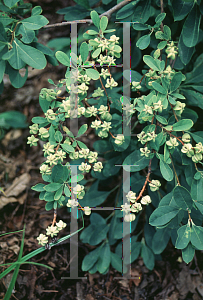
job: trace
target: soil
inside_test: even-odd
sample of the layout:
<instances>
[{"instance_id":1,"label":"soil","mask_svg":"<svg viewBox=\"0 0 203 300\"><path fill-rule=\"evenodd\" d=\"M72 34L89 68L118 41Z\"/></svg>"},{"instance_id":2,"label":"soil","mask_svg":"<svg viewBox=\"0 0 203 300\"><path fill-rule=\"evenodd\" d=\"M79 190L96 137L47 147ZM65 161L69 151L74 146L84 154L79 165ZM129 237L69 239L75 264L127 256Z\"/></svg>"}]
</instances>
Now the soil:
<instances>
[{"instance_id":1,"label":"soil","mask_svg":"<svg viewBox=\"0 0 203 300\"><path fill-rule=\"evenodd\" d=\"M107 275L96 274L80 271L83 257L96 247L78 242L78 276L82 279L69 279L70 273L70 238L64 242L34 257L30 261L47 265L53 268L53 270L31 264L25 264L21 265L11 299L25 299L42 300L46 299L61 300L69 299L86 300L102 299L123 300L129 299L134 300L143 299L168 300L187 299L196 300L203 299L203 283L202 279L203 269L202 251L198 252L192 262L187 265L181 260L181 254L170 242L162 256L162 261L156 261L155 267L151 272L145 267L141 258L137 259L131 266L131 275L138 279L125 279L121 274L111 267ZM26 143L29 135L29 128L5 130L0 141L0 186L6 191L11 190L9 197L5 198L1 192L0 197L0 211L1 215L0 224L1 233L11 232L21 230L26 223L23 256L39 248L36 238L40 233L45 232L45 228L51 224L53 217L53 211L46 211L44 201L39 200L38 193L31 190L31 186L42 181L39 171L39 167L44 159L42 150L43 146L39 143L38 147L31 147ZM12 88L8 77L4 77L5 87L1 99L0 113L12 110L23 112L30 126L32 118L39 115L43 116L38 100L39 93L42 87L53 88L48 82L49 78L56 82L64 76L65 68L61 65L54 67L50 64L43 70L29 70L29 78L21 89ZM22 236L22 232L0 237L0 263L14 263L18 257ZM43 13L52 24L63 21L63 16L54 13L59 9L67 6L74 5L74 1L60 0L56 1L50 0L35 0L29 1L34 5L42 5ZM45 44L50 40L57 37L68 37L71 29L67 26L58 28L53 28L39 31L39 41ZM68 235L70 231L70 215L65 207L59 209L57 219L61 219L69 225L58 236ZM12 277L13 271L0 281L0 299L4 299L4 296ZM91 149L96 138L92 130L87 137L80 139ZM85 216L85 226L89 225L89 217ZM79 126L86 122L81 118ZM79 220L78 227L83 225ZM2 272L5 267L0 267Z\"/></svg>"}]
</instances>

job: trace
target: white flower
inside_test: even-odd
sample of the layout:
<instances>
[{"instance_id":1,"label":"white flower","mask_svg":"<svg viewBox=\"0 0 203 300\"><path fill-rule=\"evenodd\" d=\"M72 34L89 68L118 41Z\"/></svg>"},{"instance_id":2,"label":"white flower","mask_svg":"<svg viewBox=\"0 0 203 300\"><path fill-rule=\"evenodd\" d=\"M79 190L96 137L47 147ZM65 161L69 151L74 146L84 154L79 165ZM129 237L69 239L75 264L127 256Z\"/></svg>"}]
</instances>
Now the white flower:
<instances>
[{"instance_id":1,"label":"white flower","mask_svg":"<svg viewBox=\"0 0 203 300\"><path fill-rule=\"evenodd\" d=\"M50 235L52 237L57 236L57 235L59 231L57 227L58 226L51 226L53 225L50 226L46 229L47 233L47 235Z\"/></svg>"},{"instance_id":2,"label":"white flower","mask_svg":"<svg viewBox=\"0 0 203 300\"><path fill-rule=\"evenodd\" d=\"M68 207L73 207L78 206L78 201L77 201L74 199L69 199L67 204L65 205Z\"/></svg>"},{"instance_id":3,"label":"white flower","mask_svg":"<svg viewBox=\"0 0 203 300\"><path fill-rule=\"evenodd\" d=\"M54 149L54 145L51 145L49 141L48 143L44 144L43 147L44 149L43 150L45 155L48 155L55 152Z\"/></svg>"},{"instance_id":4,"label":"white flower","mask_svg":"<svg viewBox=\"0 0 203 300\"><path fill-rule=\"evenodd\" d=\"M147 204L151 203L151 199L149 195L142 197L141 202L141 204L145 205L149 205Z\"/></svg>"},{"instance_id":5,"label":"white flower","mask_svg":"<svg viewBox=\"0 0 203 300\"><path fill-rule=\"evenodd\" d=\"M149 114L153 114L153 111L151 107L147 105L145 105L145 109L142 110Z\"/></svg>"},{"instance_id":6,"label":"white flower","mask_svg":"<svg viewBox=\"0 0 203 300\"><path fill-rule=\"evenodd\" d=\"M111 88L114 87L118 85L118 83L114 81L114 80L112 77L111 79L107 79L107 82L105 86L107 88L113 89Z\"/></svg>"},{"instance_id":7,"label":"white flower","mask_svg":"<svg viewBox=\"0 0 203 300\"><path fill-rule=\"evenodd\" d=\"M142 210L142 207L140 203L135 202L131 207L131 211L134 212L138 212Z\"/></svg>"},{"instance_id":8,"label":"white flower","mask_svg":"<svg viewBox=\"0 0 203 300\"><path fill-rule=\"evenodd\" d=\"M59 231L66 227L68 225L61 220L57 223L56 224L56 225Z\"/></svg>"},{"instance_id":9,"label":"white flower","mask_svg":"<svg viewBox=\"0 0 203 300\"><path fill-rule=\"evenodd\" d=\"M98 153L96 152L90 151L90 155L89 153L88 158L89 163L92 163L97 161Z\"/></svg>"},{"instance_id":10,"label":"white flower","mask_svg":"<svg viewBox=\"0 0 203 300\"><path fill-rule=\"evenodd\" d=\"M40 234L37 238L39 246L40 245L45 246L46 245L48 241L48 237L46 235L42 234Z\"/></svg>"},{"instance_id":11,"label":"white flower","mask_svg":"<svg viewBox=\"0 0 203 300\"><path fill-rule=\"evenodd\" d=\"M101 172L101 170L103 167L101 162L98 162L94 164L93 169L94 171Z\"/></svg>"},{"instance_id":12,"label":"white flower","mask_svg":"<svg viewBox=\"0 0 203 300\"><path fill-rule=\"evenodd\" d=\"M108 122L104 121L102 125L100 126L103 127L102 131L109 131L110 128L112 128L111 123L112 122Z\"/></svg>"},{"instance_id":13,"label":"white flower","mask_svg":"<svg viewBox=\"0 0 203 300\"><path fill-rule=\"evenodd\" d=\"M88 157L89 153L90 150L88 149L82 148L79 152L79 158L85 158L86 159Z\"/></svg>"},{"instance_id":14,"label":"white flower","mask_svg":"<svg viewBox=\"0 0 203 300\"><path fill-rule=\"evenodd\" d=\"M114 141L116 143L114 144L121 145L122 145L125 139L124 135L122 134L117 134L117 135Z\"/></svg>"},{"instance_id":15,"label":"white flower","mask_svg":"<svg viewBox=\"0 0 203 300\"><path fill-rule=\"evenodd\" d=\"M120 206L122 207L121 211L125 211L123 212L127 213L131 210L130 205L131 204L124 203L126 204Z\"/></svg>"},{"instance_id":16,"label":"white flower","mask_svg":"<svg viewBox=\"0 0 203 300\"><path fill-rule=\"evenodd\" d=\"M160 181L158 180L152 180L150 184L149 182L150 190L153 191L159 190L159 188L161 185Z\"/></svg>"},{"instance_id":17,"label":"white flower","mask_svg":"<svg viewBox=\"0 0 203 300\"><path fill-rule=\"evenodd\" d=\"M110 76L110 74L107 68L106 70L102 68L101 71L100 75L105 79L108 77L106 76ZM92 96L94 97L93 94Z\"/></svg>"},{"instance_id":18,"label":"white flower","mask_svg":"<svg viewBox=\"0 0 203 300\"><path fill-rule=\"evenodd\" d=\"M84 214L86 215L90 215L91 213L91 208L87 206L85 207L84 208Z\"/></svg>"},{"instance_id":19,"label":"white flower","mask_svg":"<svg viewBox=\"0 0 203 300\"><path fill-rule=\"evenodd\" d=\"M136 198L136 193L135 193L131 191L130 190L126 196L126 197L129 202L132 201L130 202L135 202Z\"/></svg>"},{"instance_id":20,"label":"white flower","mask_svg":"<svg viewBox=\"0 0 203 300\"><path fill-rule=\"evenodd\" d=\"M96 120L92 122L91 127L97 129L102 126L99 125L101 125L101 121L97 120Z\"/></svg>"},{"instance_id":21,"label":"white flower","mask_svg":"<svg viewBox=\"0 0 203 300\"><path fill-rule=\"evenodd\" d=\"M49 166L56 165L57 165L57 161L58 159L56 155L57 154L49 154L51 155L47 156L47 161L45 161L51 165Z\"/></svg>"},{"instance_id":22,"label":"white flower","mask_svg":"<svg viewBox=\"0 0 203 300\"><path fill-rule=\"evenodd\" d=\"M64 161L62 160L66 158L66 153L64 151L60 150L56 152L56 154L57 158L61 160L62 161Z\"/></svg>"},{"instance_id":23,"label":"white flower","mask_svg":"<svg viewBox=\"0 0 203 300\"><path fill-rule=\"evenodd\" d=\"M104 114L103 113L107 112L108 108L108 106L101 105L99 109L98 110L100 114Z\"/></svg>"},{"instance_id":24,"label":"white flower","mask_svg":"<svg viewBox=\"0 0 203 300\"><path fill-rule=\"evenodd\" d=\"M40 173L42 173L42 175L47 174L45 175L50 175L52 173L51 169L48 165L44 164L40 166Z\"/></svg>"},{"instance_id":25,"label":"white flower","mask_svg":"<svg viewBox=\"0 0 203 300\"><path fill-rule=\"evenodd\" d=\"M121 38L117 37L115 36L117 35L112 35L109 40L111 42L118 43L118 40Z\"/></svg>"},{"instance_id":26,"label":"white flower","mask_svg":"<svg viewBox=\"0 0 203 300\"><path fill-rule=\"evenodd\" d=\"M131 214L127 214L124 216L124 220L127 222L131 222L135 220L135 214L129 213Z\"/></svg>"},{"instance_id":27,"label":"white flower","mask_svg":"<svg viewBox=\"0 0 203 300\"><path fill-rule=\"evenodd\" d=\"M86 163L82 162L80 166L79 165L79 170L85 172L89 173L88 172L90 171L91 167L91 165L89 165Z\"/></svg>"}]
</instances>

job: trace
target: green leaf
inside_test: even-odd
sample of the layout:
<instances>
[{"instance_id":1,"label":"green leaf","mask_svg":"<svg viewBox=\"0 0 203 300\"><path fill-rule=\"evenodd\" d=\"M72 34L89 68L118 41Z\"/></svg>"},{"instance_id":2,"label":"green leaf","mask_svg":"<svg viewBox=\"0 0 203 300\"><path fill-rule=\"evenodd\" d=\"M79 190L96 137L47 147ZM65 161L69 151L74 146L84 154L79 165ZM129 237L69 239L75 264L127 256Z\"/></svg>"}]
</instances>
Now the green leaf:
<instances>
[{"instance_id":1,"label":"green leaf","mask_svg":"<svg viewBox=\"0 0 203 300\"><path fill-rule=\"evenodd\" d=\"M170 229L168 229L167 227L162 229L157 229L157 230L153 237L152 242L152 249L155 255L156 254L161 254L163 252L167 245L169 241L170 237ZM161 240L161 244L160 242Z\"/></svg>"},{"instance_id":2,"label":"green leaf","mask_svg":"<svg viewBox=\"0 0 203 300\"><path fill-rule=\"evenodd\" d=\"M166 44L167 46L167 41L163 41L159 43L157 47L158 49L162 49L165 48Z\"/></svg>"},{"instance_id":3,"label":"green leaf","mask_svg":"<svg viewBox=\"0 0 203 300\"><path fill-rule=\"evenodd\" d=\"M4 60L0 60L0 81L1 83L3 79L6 66L6 62Z\"/></svg>"},{"instance_id":4,"label":"green leaf","mask_svg":"<svg viewBox=\"0 0 203 300\"><path fill-rule=\"evenodd\" d=\"M61 132L60 131L56 131L54 135L54 139L58 142L61 142L63 140L63 136Z\"/></svg>"},{"instance_id":5,"label":"green leaf","mask_svg":"<svg viewBox=\"0 0 203 300\"><path fill-rule=\"evenodd\" d=\"M98 56L101 52L101 48L102 47L98 48L91 54L92 58L94 58L98 57Z\"/></svg>"},{"instance_id":6,"label":"green leaf","mask_svg":"<svg viewBox=\"0 0 203 300\"><path fill-rule=\"evenodd\" d=\"M201 16L198 5L196 3L190 12L183 26L182 33L183 40L184 44L188 47L192 47L196 45L198 41L199 35L199 29L201 18Z\"/></svg>"},{"instance_id":7,"label":"green leaf","mask_svg":"<svg viewBox=\"0 0 203 300\"><path fill-rule=\"evenodd\" d=\"M60 51L57 51L55 54L56 57L58 61L62 64L66 66L70 66L70 60L68 56L68 54L67 56L64 52Z\"/></svg>"},{"instance_id":8,"label":"green leaf","mask_svg":"<svg viewBox=\"0 0 203 300\"><path fill-rule=\"evenodd\" d=\"M149 247L144 244L142 247L141 252L141 256L143 259L145 265L149 270L153 270L155 263L155 259L154 255L152 251Z\"/></svg>"},{"instance_id":9,"label":"green leaf","mask_svg":"<svg viewBox=\"0 0 203 300\"><path fill-rule=\"evenodd\" d=\"M174 75L170 85L170 93L174 92L180 85L182 81L182 74L183 73L179 72Z\"/></svg>"},{"instance_id":10,"label":"green leaf","mask_svg":"<svg viewBox=\"0 0 203 300\"><path fill-rule=\"evenodd\" d=\"M191 10L193 6L192 0L192 2L188 2L188 3L181 0L177 0L179 1L172 1L173 13L174 17L174 21L179 21L184 19Z\"/></svg>"},{"instance_id":11,"label":"green leaf","mask_svg":"<svg viewBox=\"0 0 203 300\"><path fill-rule=\"evenodd\" d=\"M94 230L92 232L89 242L89 244L93 246L97 245L102 241L105 239L106 239L108 231L109 231L109 225L107 224L101 224L96 226L95 226Z\"/></svg>"},{"instance_id":12,"label":"green leaf","mask_svg":"<svg viewBox=\"0 0 203 300\"><path fill-rule=\"evenodd\" d=\"M144 24L145 23L147 22L150 16L151 12L150 8L151 2L151 0L146 0L148 1L142 1L139 6L136 7L134 11L134 15L133 16L132 21L137 21Z\"/></svg>"},{"instance_id":13,"label":"green leaf","mask_svg":"<svg viewBox=\"0 0 203 300\"><path fill-rule=\"evenodd\" d=\"M111 253L109 243L107 242L101 249L100 251L99 258L97 262L97 269L100 273L104 273L109 267L111 260Z\"/></svg>"},{"instance_id":14,"label":"green leaf","mask_svg":"<svg viewBox=\"0 0 203 300\"><path fill-rule=\"evenodd\" d=\"M47 121L46 120L46 119L42 117L33 117L32 120L33 123L42 124Z\"/></svg>"},{"instance_id":15,"label":"green leaf","mask_svg":"<svg viewBox=\"0 0 203 300\"><path fill-rule=\"evenodd\" d=\"M187 189L181 186L176 186L173 193L174 198L177 205L181 208L185 210L190 209L192 208L193 204L192 198L190 194L187 190Z\"/></svg>"},{"instance_id":16,"label":"green leaf","mask_svg":"<svg viewBox=\"0 0 203 300\"><path fill-rule=\"evenodd\" d=\"M149 219L149 223L153 226L162 226L166 224L171 220L179 213L180 209L166 205L167 206L162 206L157 208L151 215Z\"/></svg>"},{"instance_id":17,"label":"green leaf","mask_svg":"<svg viewBox=\"0 0 203 300\"><path fill-rule=\"evenodd\" d=\"M150 68L153 70L157 71L161 71L160 70L155 59L151 56L149 55L144 55L143 58L143 60L149 67Z\"/></svg>"},{"instance_id":18,"label":"green leaf","mask_svg":"<svg viewBox=\"0 0 203 300\"><path fill-rule=\"evenodd\" d=\"M62 149L68 153L71 153L75 151L74 147L70 145L66 144L61 144Z\"/></svg>"},{"instance_id":19,"label":"green leaf","mask_svg":"<svg viewBox=\"0 0 203 300\"><path fill-rule=\"evenodd\" d=\"M191 262L194 256L195 252L195 250L191 243L189 243L186 248L182 250L182 257L184 262L188 264L190 262Z\"/></svg>"},{"instance_id":20,"label":"green leaf","mask_svg":"<svg viewBox=\"0 0 203 300\"><path fill-rule=\"evenodd\" d=\"M87 9L90 9L89 0L74 0L76 3Z\"/></svg>"},{"instance_id":21,"label":"green leaf","mask_svg":"<svg viewBox=\"0 0 203 300\"><path fill-rule=\"evenodd\" d=\"M24 44L15 38L14 41L18 50L20 58L27 64L36 69L41 69L45 68L46 64L46 59L43 53L40 51L30 46Z\"/></svg>"},{"instance_id":22,"label":"green leaf","mask_svg":"<svg viewBox=\"0 0 203 300\"><path fill-rule=\"evenodd\" d=\"M174 175L172 170L168 164L161 159L160 160L160 169L161 173L165 180L169 181L173 180Z\"/></svg>"},{"instance_id":23,"label":"green leaf","mask_svg":"<svg viewBox=\"0 0 203 300\"><path fill-rule=\"evenodd\" d=\"M88 56L89 52L88 44L85 42L83 42L80 47L80 52L83 63L85 62Z\"/></svg>"},{"instance_id":24,"label":"green leaf","mask_svg":"<svg viewBox=\"0 0 203 300\"><path fill-rule=\"evenodd\" d=\"M28 74L28 69L26 66L26 71L24 77L21 77L21 76L18 70L13 69L12 67L8 66L7 70L8 72L9 78L11 82L12 85L16 88L20 88L24 85L26 80L27 80Z\"/></svg>"},{"instance_id":25,"label":"green leaf","mask_svg":"<svg viewBox=\"0 0 203 300\"><path fill-rule=\"evenodd\" d=\"M40 15L36 15L25 19L22 21L20 22L28 29L33 30L37 30L48 24L49 22L44 16Z\"/></svg>"},{"instance_id":26,"label":"green leaf","mask_svg":"<svg viewBox=\"0 0 203 300\"><path fill-rule=\"evenodd\" d=\"M63 186L61 186L56 192L54 196L54 200L60 200L61 197L63 192Z\"/></svg>"},{"instance_id":27,"label":"green leaf","mask_svg":"<svg viewBox=\"0 0 203 300\"><path fill-rule=\"evenodd\" d=\"M101 248L102 247L100 247L96 248L96 249L92 251L84 257L82 264L82 269L83 271L87 271L92 268L92 267L96 262L98 260Z\"/></svg>"},{"instance_id":28,"label":"green leaf","mask_svg":"<svg viewBox=\"0 0 203 300\"><path fill-rule=\"evenodd\" d=\"M196 205L196 201L202 202L203 205L203 178L201 178L198 180L193 179L191 187L191 194L192 198L195 202Z\"/></svg>"},{"instance_id":29,"label":"green leaf","mask_svg":"<svg viewBox=\"0 0 203 300\"><path fill-rule=\"evenodd\" d=\"M158 121L159 122L164 125L167 125L168 123L168 122L163 116L157 115L155 116Z\"/></svg>"},{"instance_id":30,"label":"green leaf","mask_svg":"<svg viewBox=\"0 0 203 300\"><path fill-rule=\"evenodd\" d=\"M203 250L203 228L200 226L196 226L193 222L192 224L191 241L192 245L198 249L199 250Z\"/></svg>"},{"instance_id":31,"label":"green leaf","mask_svg":"<svg viewBox=\"0 0 203 300\"><path fill-rule=\"evenodd\" d=\"M19 24L21 25L17 28L16 35L21 34L22 36L22 38L20 40L24 43L28 44L32 42L35 36L35 34L34 30L27 29L24 24Z\"/></svg>"},{"instance_id":32,"label":"green leaf","mask_svg":"<svg viewBox=\"0 0 203 300\"><path fill-rule=\"evenodd\" d=\"M11 8L18 2L20 1L18 0L4 0L4 4L8 7Z\"/></svg>"},{"instance_id":33,"label":"green leaf","mask_svg":"<svg viewBox=\"0 0 203 300\"><path fill-rule=\"evenodd\" d=\"M36 6L32 9L31 14L32 16L39 15L42 13L42 10L41 6Z\"/></svg>"},{"instance_id":34,"label":"green leaf","mask_svg":"<svg viewBox=\"0 0 203 300\"><path fill-rule=\"evenodd\" d=\"M77 137L78 137L82 135L87 131L88 125L87 124L83 124L80 128L78 132Z\"/></svg>"},{"instance_id":35,"label":"green leaf","mask_svg":"<svg viewBox=\"0 0 203 300\"><path fill-rule=\"evenodd\" d=\"M14 43L12 44L13 48L10 51L12 55L11 56L8 60L9 63L11 67L18 70L24 67L25 67L26 63L20 58L19 50L16 44Z\"/></svg>"},{"instance_id":36,"label":"green leaf","mask_svg":"<svg viewBox=\"0 0 203 300\"><path fill-rule=\"evenodd\" d=\"M138 39L137 43L136 41L136 46L140 49L142 50L147 48L149 46L150 42L150 34L146 35L145 35Z\"/></svg>"},{"instance_id":37,"label":"green leaf","mask_svg":"<svg viewBox=\"0 0 203 300\"><path fill-rule=\"evenodd\" d=\"M134 1L126 5L119 10L116 15L116 19L123 19L128 17L133 14L133 13L135 9L135 5L141 0L137 0L135 1Z\"/></svg>"},{"instance_id":38,"label":"green leaf","mask_svg":"<svg viewBox=\"0 0 203 300\"><path fill-rule=\"evenodd\" d=\"M171 127L173 127L173 131L185 131L190 129L193 125L194 124L192 120L188 119L185 119L181 120L176 123Z\"/></svg>"},{"instance_id":39,"label":"green leaf","mask_svg":"<svg viewBox=\"0 0 203 300\"><path fill-rule=\"evenodd\" d=\"M184 44L183 39L182 31L179 39L178 50L180 57L181 60L184 65L187 65L190 61L195 51L195 47L188 47Z\"/></svg>"},{"instance_id":40,"label":"green leaf","mask_svg":"<svg viewBox=\"0 0 203 300\"><path fill-rule=\"evenodd\" d=\"M136 172L141 170L145 168L149 163L149 159L144 156L141 156L140 150L136 150L134 151L124 159L123 166L123 168L127 171L125 168L126 165L130 165L130 168L131 172Z\"/></svg>"},{"instance_id":41,"label":"green leaf","mask_svg":"<svg viewBox=\"0 0 203 300\"><path fill-rule=\"evenodd\" d=\"M100 19L98 14L94 9L92 12L91 10L90 16L95 26L99 29L100 29Z\"/></svg>"},{"instance_id":42,"label":"green leaf","mask_svg":"<svg viewBox=\"0 0 203 300\"><path fill-rule=\"evenodd\" d=\"M52 169L52 171L51 178L53 182L60 182L60 180L63 175L63 166L61 165L55 165Z\"/></svg>"},{"instance_id":43,"label":"green leaf","mask_svg":"<svg viewBox=\"0 0 203 300\"><path fill-rule=\"evenodd\" d=\"M0 113L0 127L2 127L6 129L15 128L25 128L29 126L26 123L26 116L20 112L16 111L5 111L7 112Z\"/></svg>"},{"instance_id":44,"label":"green leaf","mask_svg":"<svg viewBox=\"0 0 203 300\"><path fill-rule=\"evenodd\" d=\"M192 137L195 141L196 143L200 143L199 142L203 143L203 131L198 131L196 132L190 133Z\"/></svg>"},{"instance_id":45,"label":"green leaf","mask_svg":"<svg viewBox=\"0 0 203 300\"><path fill-rule=\"evenodd\" d=\"M191 229L190 224L186 224L188 225L181 226L178 230L177 232L178 236L178 237L176 241L175 248L179 249L183 249L187 247L191 239Z\"/></svg>"},{"instance_id":46,"label":"green leaf","mask_svg":"<svg viewBox=\"0 0 203 300\"><path fill-rule=\"evenodd\" d=\"M171 40L171 29L166 25L164 25L163 30L164 30L164 34L165 34L167 40Z\"/></svg>"},{"instance_id":47,"label":"green leaf","mask_svg":"<svg viewBox=\"0 0 203 300\"><path fill-rule=\"evenodd\" d=\"M43 190L47 191L48 192L53 192L58 190L62 185L63 184L57 183L51 183L47 185L45 185Z\"/></svg>"},{"instance_id":48,"label":"green leaf","mask_svg":"<svg viewBox=\"0 0 203 300\"><path fill-rule=\"evenodd\" d=\"M122 259L118 256L118 254L111 252L111 263L112 267L118 271L118 272L122 273L122 261L123 263Z\"/></svg>"},{"instance_id":49,"label":"green leaf","mask_svg":"<svg viewBox=\"0 0 203 300\"><path fill-rule=\"evenodd\" d=\"M49 201L51 202L47 202L45 206L46 211L48 211L52 209L53 209L54 203L54 201Z\"/></svg>"},{"instance_id":50,"label":"green leaf","mask_svg":"<svg viewBox=\"0 0 203 300\"><path fill-rule=\"evenodd\" d=\"M83 142L79 141L77 141L78 145L81 149L84 148L84 149L88 149L88 148Z\"/></svg>"},{"instance_id":51,"label":"green leaf","mask_svg":"<svg viewBox=\"0 0 203 300\"><path fill-rule=\"evenodd\" d=\"M86 69L86 73L88 77L90 77L92 79L96 80L100 78L100 75L98 71L93 69Z\"/></svg>"},{"instance_id":52,"label":"green leaf","mask_svg":"<svg viewBox=\"0 0 203 300\"><path fill-rule=\"evenodd\" d=\"M106 16L102 16L102 18L100 20L100 28L103 33L106 29L108 24L108 18Z\"/></svg>"},{"instance_id":53,"label":"green leaf","mask_svg":"<svg viewBox=\"0 0 203 300\"><path fill-rule=\"evenodd\" d=\"M47 185L40 183L39 184L35 184L37 185L31 187L32 190L39 192L43 192L44 191L44 187Z\"/></svg>"},{"instance_id":54,"label":"green leaf","mask_svg":"<svg viewBox=\"0 0 203 300\"><path fill-rule=\"evenodd\" d=\"M154 88L156 90L161 93L166 95L167 94L167 90L165 90L165 88L155 81L154 82L153 80L152 85Z\"/></svg>"},{"instance_id":55,"label":"green leaf","mask_svg":"<svg viewBox=\"0 0 203 300\"><path fill-rule=\"evenodd\" d=\"M155 19L155 23L159 23L163 21L166 16L166 13L160 13Z\"/></svg>"}]
</instances>

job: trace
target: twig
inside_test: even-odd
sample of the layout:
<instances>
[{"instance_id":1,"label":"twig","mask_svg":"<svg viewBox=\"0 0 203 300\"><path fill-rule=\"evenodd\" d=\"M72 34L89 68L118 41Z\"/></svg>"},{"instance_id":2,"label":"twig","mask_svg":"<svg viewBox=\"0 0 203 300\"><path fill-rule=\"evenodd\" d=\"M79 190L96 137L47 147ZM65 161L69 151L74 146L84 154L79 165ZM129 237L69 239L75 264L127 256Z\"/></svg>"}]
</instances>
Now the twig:
<instances>
[{"instance_id":1,"label":"twig","mask_svg":"<svg viewBox=\"0 0 203 300\"><path fill-rule=\"evenodd\" d=\"M170 153L169 153L171 161L173 168L176 178L178 184L180 187L180 183L176 172L175 167L173 163L173 161Z\"/></svg>"},{"instance_id":2,"label":"twig","mask_svg":"<svg viewBox=\"0 0 203 300\"><path fill-rule=\"evenodd\" d=\"M43 26L42 28L46 28L59 27L68 25L72 23L87 23L91 24L93 23L92 19L83 19L85 20L81 20L67 21L65 22L52 24ZM130 2L132 1L130 0L124 0L110 9L99 16L101 18L103 16L107 16L108 19L110 19L111 15L116 11L124 6Z\"/></svg>"},{"instance_id":3,"label":"twig","mask_svg":"<svg viewBox=\"0 0 203 300\"><path fill-rule=\"evenodd\" d=\"M152 159L150 159L149 166L148 167L148 171L145 182L142 189L139 194L137 198L136 197L136 201L137 201L141 198L144 191L146 187L148 180L149 182L149 178L151 171L151 163Z\"/></svg>"}]
</instances>

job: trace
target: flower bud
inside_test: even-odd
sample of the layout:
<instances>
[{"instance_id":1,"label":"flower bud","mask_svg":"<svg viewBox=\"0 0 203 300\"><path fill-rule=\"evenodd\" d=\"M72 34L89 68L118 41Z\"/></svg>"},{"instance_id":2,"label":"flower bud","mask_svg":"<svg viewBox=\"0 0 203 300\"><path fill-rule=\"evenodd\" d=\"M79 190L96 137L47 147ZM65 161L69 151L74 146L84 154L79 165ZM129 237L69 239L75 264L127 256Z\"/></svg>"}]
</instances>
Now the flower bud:
<instances>
[{"instance_id":1,"label":"flower bud","mask_svg":"<svg viewBox=\"0 0 203 300\"><path fill-rule=\"evenodd\" d=\"M185 133L184 135L183 133L182 140L184 143L190 143L191 139L190 135L187 133Z\"/></svg>"}]
</instances>

